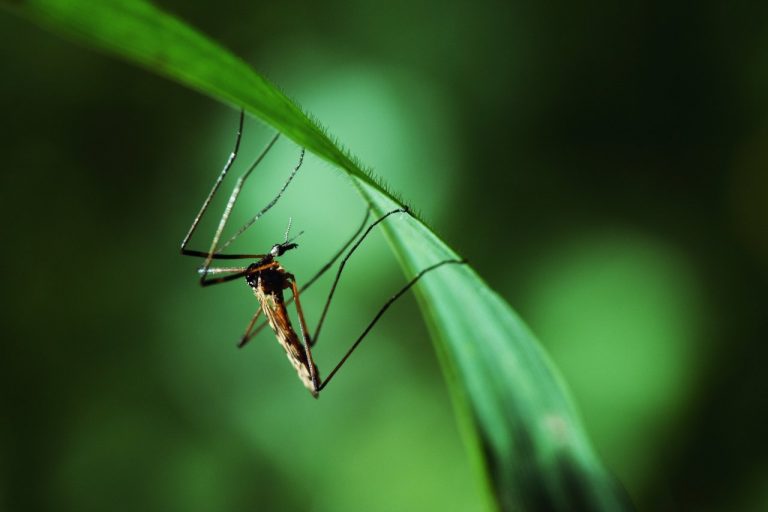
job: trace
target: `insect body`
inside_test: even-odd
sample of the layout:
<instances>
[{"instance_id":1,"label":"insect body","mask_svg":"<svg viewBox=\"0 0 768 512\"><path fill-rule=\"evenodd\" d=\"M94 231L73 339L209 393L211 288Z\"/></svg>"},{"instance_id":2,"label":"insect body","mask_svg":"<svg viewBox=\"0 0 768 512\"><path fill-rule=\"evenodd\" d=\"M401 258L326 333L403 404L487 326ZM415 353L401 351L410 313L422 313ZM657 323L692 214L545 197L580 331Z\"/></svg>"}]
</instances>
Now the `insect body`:
<instances>
[{"instance_id":1,"label":"insect body","mask_svg":"<svg viewBox=\"0 0 768 512\"><path fill-rule=\"evenodd\" d=\"M293 243L284 243L275 245L265 257L249 266L246 271L246 281L252 289L261 306L255 318L262 312L265 316L277 339L284 349L289 360L296 370L300 379L313 396L317 397L319 390L318 372L310 351L305 349L292 325L287 311L284 290L291 289L294 298L298 298L298 292L294 275L285 270L275 258L281 255L286 251L298 246ZM307 332L303 314L300 309L300 303L296 301L299 311L302 334Z\"/></svg>"}]
</instances>

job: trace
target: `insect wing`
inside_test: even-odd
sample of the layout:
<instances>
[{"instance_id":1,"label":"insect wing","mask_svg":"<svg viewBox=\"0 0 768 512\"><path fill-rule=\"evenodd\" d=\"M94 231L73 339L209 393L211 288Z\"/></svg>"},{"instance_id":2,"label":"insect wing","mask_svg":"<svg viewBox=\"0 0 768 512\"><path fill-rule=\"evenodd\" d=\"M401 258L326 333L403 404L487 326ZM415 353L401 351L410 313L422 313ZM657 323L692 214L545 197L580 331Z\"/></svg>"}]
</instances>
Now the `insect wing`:
<instances>
[{"instance_id":1,"label":"insect wing","mask_svg":"<svg viewBox=\"0 0 768 512\"><path fill-rule=\"evenodd\" d=\"M273 293L266 293L259 286L255 292L270 326L274 332L278 341L283 347L289 360L296 370L300 379L314 395L316 390L312 382L309 368L304 349L295 330L292 325L286 309L284 300Z\"/></svg>"}]
</instances>

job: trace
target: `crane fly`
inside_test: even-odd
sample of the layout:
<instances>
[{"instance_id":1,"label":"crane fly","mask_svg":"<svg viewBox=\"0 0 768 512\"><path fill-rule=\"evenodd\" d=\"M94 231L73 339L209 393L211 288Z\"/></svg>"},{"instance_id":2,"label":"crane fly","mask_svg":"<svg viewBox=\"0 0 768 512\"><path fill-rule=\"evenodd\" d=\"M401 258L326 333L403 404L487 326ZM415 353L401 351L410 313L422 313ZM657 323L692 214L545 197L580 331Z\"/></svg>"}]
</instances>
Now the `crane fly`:
<instances>
[{"instance_id":1,"label":"crane fly","mask_svg":"<svg viewBox=\"0 0 768 512\"><path fill-rule=\"evenodd\" d=\"M268 252L263 254L233 254L222 252L279 201L302 165L305 151L301 150L298 163L273 199L229 238L222 243L222 234L245 182L276 142L280 134L275 135L245 172L237 180L207 251L188 249L190 240L212 200L235 161L243 133L244 111L241 110L234 148L192 223L181 245L181 254L204 258L204 263L198 270L202 287L244 278L253 291L259 303L259 307L251 319L237 346L242 347L266 326L270 326L303 384L316 399L390 306L428 272L447 264L463 264L464 260L449 259L438 262L422 270L394 295L389 298L325 379L321 379L312 355L312 348L317 341L343 270L350 257L375 227L396 213L410 214L407 208L398 208L386 213L366 227L370 216L370 209L355 233L311 279L299 290L295 276L286 270L277 259L298 246L294 241L301 234L289 239L290 219L283 242L274 244ZM299 296L321 277L340 257L341 261L313 336L308 329ZM250 259L255 261L246 266L230 267L211 267L213 260L233 260ZM287 307L292 301L294 305L299 322L299 334L292 325ZM256 328L256 324L262 313L267 319ZM291 290L291 297L285 299L284 290Z\"/></svg>"}]
</instances>

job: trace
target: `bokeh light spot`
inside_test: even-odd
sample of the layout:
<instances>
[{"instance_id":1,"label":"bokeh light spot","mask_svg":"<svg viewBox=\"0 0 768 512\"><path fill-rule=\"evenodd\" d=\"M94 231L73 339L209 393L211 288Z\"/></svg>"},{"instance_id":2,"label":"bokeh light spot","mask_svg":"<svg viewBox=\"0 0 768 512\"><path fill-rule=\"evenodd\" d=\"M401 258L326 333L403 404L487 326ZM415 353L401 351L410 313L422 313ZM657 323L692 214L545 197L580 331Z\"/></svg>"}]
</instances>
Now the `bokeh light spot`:
<instances>
[{"instance_id":1,"label":"bokeh light spot","mask_svg":"<svg viewBox=\"0 0 768 512\"><path fill-rule=\"evenodd\" d=\"M690 392L699 364L697 345L704 321L699 287L693 271L683 256L662 242L627 232L592 233L560 244L532 268L525 309L534 330L548 349L572 389L588 428L608 463L630 488L642 483L657 460L654 450L661 436L674 422Z\"/></svg>"}]
</instances>

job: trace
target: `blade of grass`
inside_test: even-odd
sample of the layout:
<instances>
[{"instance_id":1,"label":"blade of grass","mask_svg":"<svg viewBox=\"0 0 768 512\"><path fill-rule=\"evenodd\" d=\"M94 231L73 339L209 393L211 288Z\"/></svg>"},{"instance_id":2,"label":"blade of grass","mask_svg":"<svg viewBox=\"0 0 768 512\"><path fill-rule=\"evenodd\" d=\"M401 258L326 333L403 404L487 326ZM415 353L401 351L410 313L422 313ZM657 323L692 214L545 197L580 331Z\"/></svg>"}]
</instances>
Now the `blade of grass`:
<instances>
[{"instance_id":1,"label":"blade of grass","mask_svg":"<svg viewBox=\"0 0 768 512\"><path fill-rule=\"evenodd\" d=\"M493 492L494 504L505 510L595 510L606 511L632 509L623 492L597 459L561 380L537 341L516 314L468 265L446 267L428 276L415 289L434 342L474 458ZM306 113L277 88L255 72L250 66L178 19L141 0L0 0L0 4L35 22L107 52L115 54L213 97L249 111L304 147L347 172L366 201L380 213L402 203ZM407 275L411 276L435 261L458 257L421 221L386 223L389 240Z\"/></svg>"}]
</instances>

